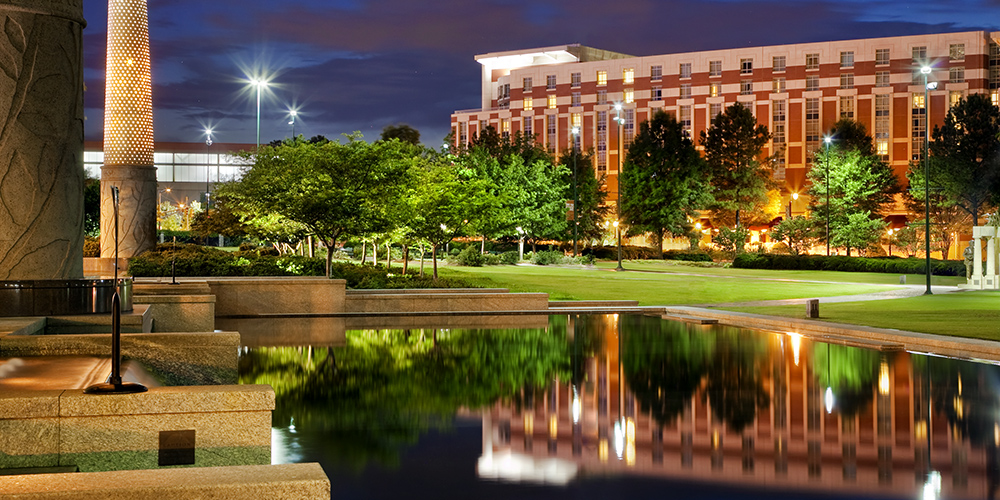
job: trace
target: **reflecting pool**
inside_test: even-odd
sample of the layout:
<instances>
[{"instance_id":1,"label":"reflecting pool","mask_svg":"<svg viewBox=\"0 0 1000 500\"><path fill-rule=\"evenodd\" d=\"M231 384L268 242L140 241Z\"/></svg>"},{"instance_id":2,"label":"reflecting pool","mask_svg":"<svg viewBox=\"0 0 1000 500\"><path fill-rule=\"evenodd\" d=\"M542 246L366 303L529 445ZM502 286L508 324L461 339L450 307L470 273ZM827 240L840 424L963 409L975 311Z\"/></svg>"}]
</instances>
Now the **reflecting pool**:
<instances>
[{"instance_id":1,"label":"reflecting pool","mask_svg":"<svg viewBox=\"0 0 1000 500\"><path fill-rule=\"evenodd\" d=\"M648 315L551 316L545 329L394 329L337 331L330 340L314 335L308 345L271 347L260 337L240 354L240 382L272 384L278 400L273 419L273 462L321 462L332 483L332 498L736 498L994 498L1000 478L1000 369L995 365L902 352L883 352L812 341L792 333L770 333L720 326L689 325Z\"/></svg>"}]
</instances>

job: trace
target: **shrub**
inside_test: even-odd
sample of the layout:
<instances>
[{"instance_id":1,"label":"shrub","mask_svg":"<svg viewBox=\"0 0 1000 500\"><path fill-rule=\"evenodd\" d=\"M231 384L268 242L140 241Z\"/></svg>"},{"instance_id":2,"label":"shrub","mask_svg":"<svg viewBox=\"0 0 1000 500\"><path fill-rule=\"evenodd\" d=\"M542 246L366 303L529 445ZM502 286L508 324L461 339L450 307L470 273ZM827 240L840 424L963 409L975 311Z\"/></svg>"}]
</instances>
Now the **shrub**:
<instances>
[{"instance_id":1,"label":"shrub","mask_svg":"<svg viewBox=\"0 0 1000 500\"><path fill-rule=\"evenodd\" d=\"M518 263L520 258L518 251L508 251L500 254L499 259L501 264L514 265Z\"/></svg>"},{"instance_id":2,"label":"shrub","mask_svg":"<svg viewBox=\"0 0 1000 500\"><path fill-rule=\"evenodd\" d=\"M664 253L664 260L671 260L688 261L699 262L712 262L713 260L711 256L706 252L701 250L669 250Z\"/></svg>"},{"instance_id":3,"label":"shrub","mask_svg":"<svg viewBox=\"0 0 1000 500\"><path fill-rule=\"evenodd\" d=\"M550 250L546 251L539 251L533 254L531 258L531 263L537 265L548 265L559 264L563 262L564 256L562 252L555 250Z\"/></svg>"},{"instance_id":4,"label":"shrub","mask_svg":"<svg viewBox=\"0 0 1000 500\"><path fill-rule=\"evenodd\" d=\"M905 258L866 258L860 257L799 255L801 256L769 254L745 253L735 257L732 267L752 269L808 270L885 273L896 274L925 274L925 259ZM942 276L964 276L965 270L964 262L931 259L931 274Z\"/></svg>"},{"instance_id":5,"label":"shrub","mask_svg":"<svg viewBox=\"0 0 1000 500\"><path fill-rule=\"evenodd\" d=\"M257 245L253 244L255 243L244 241L246 242L243 242L239 245L238 250L242 252L252 251L257 249Z\"/></svg>"},{"instance_id":6,"label":"shrub","mask_svg":"<svg viewBox=\"0 0 1000 500\"><path fill-rule=\"evenodd\" d=\"M449 259L450 262L460 266L479 267L483 266L486 260L486 258L480 253L479 249L472 246L468 246L457 255Z\"/></svg>"}]
</instances>

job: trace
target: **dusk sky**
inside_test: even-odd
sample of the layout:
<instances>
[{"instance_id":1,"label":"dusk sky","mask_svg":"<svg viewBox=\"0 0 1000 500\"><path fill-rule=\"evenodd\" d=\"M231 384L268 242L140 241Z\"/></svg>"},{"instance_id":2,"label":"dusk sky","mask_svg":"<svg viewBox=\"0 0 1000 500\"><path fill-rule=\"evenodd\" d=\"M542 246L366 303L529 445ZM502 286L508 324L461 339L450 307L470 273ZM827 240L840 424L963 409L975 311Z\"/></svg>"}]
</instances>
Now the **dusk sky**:
<instances>
[{"instance_id":1,"label":"dusk sky","mask_svg":"<svg viewBox=\"0 0 1000 500\"><path fill-rule=\"evenodd\" d=\"M299 108L296 134L336 137L357 130L373 141L386 124L406 123L418 129L425 145L440 147L453 111L478 107L480 100L480 67L473 57L482 53L575 43L640 56L679 52L832 40L975 30L1000 31L1000 0L912 0L908 1L846 0L835 2L792 0L753 1L749 0L678 1L637 0L595 1L501 0L380 0L149 0L155 137L157 141L203 142L205 126L212 126L216 142L253 143L255 134L255 102L244 83L246 73L261 70L273 76L273 86L262 102L261 141L289 137L288 108ZM85 0L84 9L88 25L84 32L87 140L102 139L107 0Z\"/></svg>"}]
</instances>

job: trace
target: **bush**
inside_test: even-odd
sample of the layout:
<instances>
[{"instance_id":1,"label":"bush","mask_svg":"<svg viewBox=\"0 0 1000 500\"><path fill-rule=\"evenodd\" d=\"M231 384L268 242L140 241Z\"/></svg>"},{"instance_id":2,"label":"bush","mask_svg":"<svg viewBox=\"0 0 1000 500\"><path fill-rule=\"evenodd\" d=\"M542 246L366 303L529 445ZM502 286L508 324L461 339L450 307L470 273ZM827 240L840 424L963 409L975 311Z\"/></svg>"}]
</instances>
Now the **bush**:
<instances>
[{"instance_id":1,"label":"bush","mask_svg":"<svg viewBox=\"0 0 1000 500\"><path fill-rule=\"evenodd\" d=\"M511 265L515 265L519 263L520 257L518 251L508 251L500 254L499 259L501 264Z\"/></svg>"},{"instance_id":2,"label":"bush","mask_svg":"<svg viewBox=\"0 0 1000 500\"><path fill-rule=\"evenodd\" d=\"M697 262L712 262L713 260L711 256L706 252L701 250L669 250L664 253L664 260L671 260L688 261Z\"/></svg>"},{"instance_id":3,"label":"bush","mask_svg":"<svg viewBox=\"0 0 1000 500\"><path fill-rule=\"evenodd\" d=\"M485 256L481 254L479 249L472 246L468 246L457 255L449 259L450 263L462 266L475 267L479 267L483 266L486 260Z\"/></svg>"},{"instance_id":4,"label":"bush","mask_svg":"<svg viewBox=\"0 0 1000 500\"><path fill-rule=\"evenodd\" d=\"M555 250L550 250L546 251L539 251L534 253L531 258L531 263L537 265L548 265L559 264L563 262L565 256L561 251Z\"/></svg>"},{"instance_id":5,"label":"bush","mask_svg":"<svg viewBox=\"0 0 1000 500\"><path fill-rule=\"evenodd\" d=\"M100 257L100 249L99 240L96 238L88 236L85 236L83 248L83 257Z\"/></svg>"},{"instance_id":6,"label":"bush","mask_svg":"<svg viewBox=\"0 0 1000 500\"><path fill-rule=\"evenodd\" d=\"M804 270L887 273L892 274L925 274L925 259L873 258L838 256L788 255L746 253L736 257L733 262L733 267L751 269ZM931 259L931 274L942 276L965 276L965 262Z\"/></svg>"},{"instance_id":7,"label":"bush","mask_svg":"<svg viewBox=\"0 0 1000 500\"><path fill-rule=\"evenodd\" d=\"M624 245L622 248L622 258L626 260L655 259L657 260L661 258L660 250L648 247L632 246ZM617 246L603 246L601 247L594 247L583 252L584 255L593 255L596 259L607 260L617 260L618 256L618 250Z\"/></svg>"}]
</instances>

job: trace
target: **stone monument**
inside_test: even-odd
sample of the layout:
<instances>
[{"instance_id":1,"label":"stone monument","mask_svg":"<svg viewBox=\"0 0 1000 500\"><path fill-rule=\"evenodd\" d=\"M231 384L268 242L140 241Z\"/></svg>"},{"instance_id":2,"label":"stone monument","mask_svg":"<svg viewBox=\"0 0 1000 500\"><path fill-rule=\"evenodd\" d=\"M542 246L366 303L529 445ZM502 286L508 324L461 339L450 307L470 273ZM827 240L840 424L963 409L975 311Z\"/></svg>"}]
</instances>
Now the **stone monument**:
<instances>
[{"instance_id":1,"label":"stone monument","mask_svg":"<svg viewBox=\"0 0 1000 500\"><path fill-rule=\"evenodd\" d=\"M114 225L114 210L111 200L111 188L116 185L120 192L121 236L119 242L119 257L124 259L155 248L156 199L156 171L153 160L153 122L147 4L146 0L108 0L108 24L104 148L101 189L101 258L108 259L115 257Z\"/></svg>"},{"instance_id":2,"label":"stone monument","mask_svg":"<svg viewBox=\"0 0 1000 500\"><path fill-rule=\"evenodd\" d=\"M0 138L0 281L71 279L83 277L83 113L82 30L85 24L82 13L82 0L2 0L0 4L0 20L3 30L0 34Z\"/></svg>"}]
</instances>

